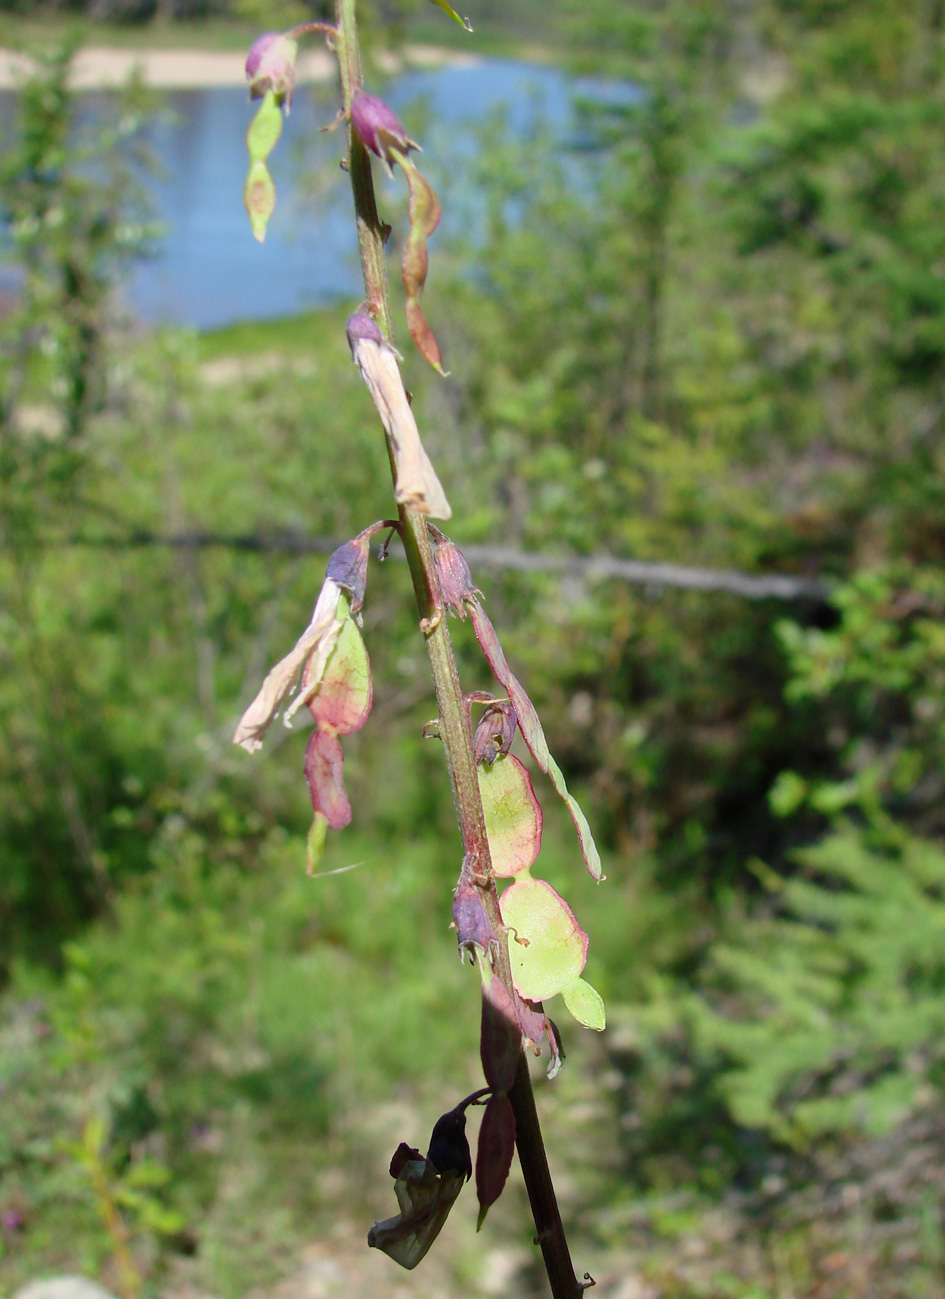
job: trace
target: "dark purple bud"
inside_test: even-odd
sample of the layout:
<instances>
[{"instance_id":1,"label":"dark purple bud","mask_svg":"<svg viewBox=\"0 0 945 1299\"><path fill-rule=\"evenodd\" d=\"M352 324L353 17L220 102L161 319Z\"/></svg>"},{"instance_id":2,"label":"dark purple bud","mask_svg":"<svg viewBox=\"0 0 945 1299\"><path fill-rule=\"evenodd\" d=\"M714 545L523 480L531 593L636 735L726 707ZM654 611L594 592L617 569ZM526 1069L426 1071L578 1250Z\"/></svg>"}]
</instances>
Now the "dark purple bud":
<instances>
[{"instance_id":1,"label":"dark purple bud","mask_svg":"<svg viewBox=\"0 0 945 1299\"><path fill-rule=\"evenodd\" d=\"M21 1231L24 1225L24 1218L21 1212L14 1209L5 1209L0 1216L0 1223L4 1232L11 1234Z\"/></svg>"},{"instance_id":2,"label":"dark purple bud","mask_svg":"<svg viewBox=\"0 0 945 1299\"><path fill-rule=\"evenodd\" d=\"M435 567L442 600L446 607L464 619L466 615L464 601L473 599L482 592L474 584L467 561L457 546L443 533L432 525L427 525L434 542Z\"/></svg>"},{"instance_id":3,"label":"dark purple bud","mask_svg":"<svg viewBox=\"0 0 945 1299\"><path fill-rule=\"evenodd\" d=\"M285 33L267 33L256 40L250 48L246 62L246 75L250 88L250 96L253 100L261 98L271 89L274 93L278 104L285 104L286 110L290 108L296 80L295 64L298 46L291 36Z\"/></svg>"},{"instance_id":4,"label":"dark purple bud","mask_svg":"<svg viewBox=\"0 0 945 1299\"><path fill-rule=\"evenodd\" d=\"M457 1107L440 1117L434 1126L426 1158L442 1176L450 1172L462 1174L465 1181L472 1175L471 1153L465 1131L466 1125L466 1115L463 1107Z\"/></svg>"},{"instance_id":5,"label":"dark purple bud","mask_svg":"<svg viewBox=\"0 0 945 1299\"><path fill-rule=\"evenodd\" d=\"M392 148L405 155L411 149L420 149L418 145L408 137L404 128L391 108L381 98L359 91L352 100L350 112L351 124L355 134L364 146L382 160L389 173L394 160Z\"/></svg>"},{"instance_id":6,"label":"dark purple bud","mask_svg":"<svg viewBox=\"0 0 945 1299\"><path fill-rule=\"evenodd\" d=\"M491 766L498 756L508 753L516 729L517 721L514 707L508 701L495 701L486 708L476 730L474 738L474 753L477 764L484 763Z\"/></svg>"}]
</instances>

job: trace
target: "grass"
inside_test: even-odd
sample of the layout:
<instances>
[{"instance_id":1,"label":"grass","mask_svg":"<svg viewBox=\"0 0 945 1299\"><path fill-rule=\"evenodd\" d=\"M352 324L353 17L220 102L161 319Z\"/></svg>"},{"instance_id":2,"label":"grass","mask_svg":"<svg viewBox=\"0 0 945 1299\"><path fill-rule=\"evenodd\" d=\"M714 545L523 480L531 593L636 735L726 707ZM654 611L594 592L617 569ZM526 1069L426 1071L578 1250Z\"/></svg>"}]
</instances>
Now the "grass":
<instances>
[{"instance_id":1,"label":"grass","mask_svg":"<svg viewBox=\"0 0 945 1299\"><path fill-rule=\"evenodd\" d=\"M538 0L520 0L514 9L480 1L473 10L474 34L469 34L445 16L423 5L396 33L385 33L384 43L406 41L479 56L515 57L543 63L560 52L561 44L547 5ZM66 18L56 13L51 20L58 32L75 31L85 44L122 50L193 50L243 53L267 25L277 26L279 22L252 22L235 18L179 22L161 20L135 25L96 21L77 15ZM36 16L0 14L0 47L31 52L49 43L51 21Z\"/></svg>"},{"instance_id":2,"label":"grass","mask_svg":"<svg viewBox=\"0 0 945 1299\"><path fill-rule=\"evenodd\" d=\"M185 1236L197 1243L194 1270L212 1293L242 1295L248 1280L270 1280L311 1233L314 1218L327 1230L341 1216L387 1212L388 1185L364 1178L365 1168L382 1170L400 1138L422 1144L435 1116L478 1082L478 1008L469 973L456 960L437 905L450 897L445 862L436 840L404 845L392 861L384 841L356 834L332 838L324 868L359 862L358 870L312 880L303 875L301 840L274 833L262 847L255 872L219 865L210 875L198 841L181 841L155 874L118 898L114 912L67 949L67 972L61 980L22 966L1 1004L0 1076L8 1092L1 1155L4 1208L16 1207L25 1224L0 1262L0 1289L7 1293L38 1273L84 1260L87 1269L108 1277L111 1243L96 1217L96 1200L73 1150L90 1115L98 1114L108 1127L107 1168L114 1185L121 1186L125 1169L150 1158L168 1173L160 1197L182 1217L185 1229L166 1241L132 1205L125 1212L139 1259L157 1276L177 1258ZM341 1176L343 1194L328 1192L332 1172Z\"/></svg>"},{"instance_id":3,"label":"grass","mask_svg":"<svg viewBox=\"0 0 945 1299\"><path fill-rule=\"evenodd\" d=\"M344 334L345 323L351 310L351 302L320 307L298 315L261 321L245 320L198 334L197 357L202 362L226 357L252 357L271 351L288 357L309 356L314 352L333 347Z\"/></svg>"},{"instance_id":4,"label":"grass","mask_svg":"<svg viewBox=\"0 0 945 1299\"><path fill-rule=\"evenodd\" d=\"M399 711L386 711L421 656L401 565L371 576L366 632L379 686L375 716L345 751L355 826L331 838L321 869L356 868L309 880L302 871L307 798L299 776L301 735L255 759L231 753L209 792L200 754L208 723L192 713L189 661L149 632L177 626L178 586L169 604L151 603L169 575L124 555L108 567L127 571L126 597L149 630L125 650L147 692L105 679L101 706L118 733L114 762L137 773L142 788L114 810L139 828L149 872L119 879L109 911L66 948L60 975L22 961L0 1001L0 1211L17 1214L22 1225L0 1237L0 1294L42 1275L77 1269L114 1285L114 1247L76 1148L89 1118L101 1118L109 1135L102 1160L115 1199L137 1174L154 1177L146 1201L124 1205L133 1246L151 1293L196 1292L237 1299L308 1267L332 1269L359 1295L387 1294L402 1278L363 1244L366 1225L394 1210L386 1163L400 1139L423 1146L434 1118L480 1080L476 976L458 961L447 921L460 856L440 756L417 738L430 710L429 690ZM570 822L543 779L535 779L544 814L544 846L535 871L562 891L592 938L588 978L604 994L613 1028L601 1038L574 1027L557 1001L548 1007L564 1033L569 1062L554 1085L540 1083L539 1103L580 1270L588 1266L605 1290L640 1272L669 1295L769 1299L789 1285L806 1294L819 1257L833 1258L856 1235L856 1221L821 1234L775 1205L762 1227L771 1258L759 1257L753 1202L741 1209L731 1172L745 1135L714 1117L711 1071L694 1075L678 969L700 934L692 893L667 883L646 855L608 860L606 885L595 887L580 863ZM125 507L134 483L150 509L163 490L162 463L173 463L196 516L222 531L254 516L261 492L273 521L350 536L351 520L320 513L322 499L365 502L364 465L378 450L355 369L346 362L341 304L296 318L233 326L193 336L197 361L234 360L232 386L201 389L199 371L176 392L170 356L142 349L131 370L168 374L169 417L148 422L145 407L127 443L115 438L126 475L112 485ZM217 667L221 722L241 689L245 652L274 588L287 613L262 646L276 658L310 608L321 564L211 554L200 561L220 649ZM542 1292L528 1271L530 1229L517 1172L480 1237L469 1191L409 1291L417 1296L484 1293L486 1271L502 1263L521 1299ZM82 671L94 674L103 631L94 610L108 607L92 565L68 560L48 601L82 647ZM929 1199L928 1234L901 1294L937 1294L938 1201ZM306 355L312 366L255 373L241 361L265 353ZM453 633L461 654L476 654L469 626L456 622Z\"/></svg>"},{"instance_id":5,"label":"grass","mask_svg":"<svg viewBox=\"0 0 945 1299\"><path fill-rule=\"evenodd\" d=\"M75 16L64 19L60 16L53 22L58 35L74 31L80 36L83 44L126 50L163 50L167 49L244 52L259 33L259 25L235 20L210 20L188 23L154 22L137 26L108 23ZM51 22L39 18L5 14L0 17L0 46L31 52L49 43Z\"/></svg>"}]
</instances>

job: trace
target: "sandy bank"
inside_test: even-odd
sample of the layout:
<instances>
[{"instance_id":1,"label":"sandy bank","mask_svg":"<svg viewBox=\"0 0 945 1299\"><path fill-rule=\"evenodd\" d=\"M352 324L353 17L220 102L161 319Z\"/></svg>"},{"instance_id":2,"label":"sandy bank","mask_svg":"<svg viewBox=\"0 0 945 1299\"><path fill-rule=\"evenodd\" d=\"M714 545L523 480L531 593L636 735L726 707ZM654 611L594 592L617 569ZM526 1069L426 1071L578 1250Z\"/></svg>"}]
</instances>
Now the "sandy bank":
<instances>
[{"instance_id":1,"label":"sandy bank","mask_svg":"<svg viewBox=\"0 0 945 1299\"><path fill-rule=\"evenodd\" d=\"M72 84L77 89L120 87L137 68L148 85L162 89L191 89L245 85L244 55L226 52L162 50L135 51L101 47L85 47L75 57ZM414 45L405 48L402 56L387 56L382 65L385 72L395 72L404 66L470 65L479 61L478 56L461 54L426 46ZM336 61L324 47L300 51L297 73L301 82L330 81L336 74ZM31 61L23 55L0 49L0 89L14 89L30 71Z\"/></svg>"}]
</instances>

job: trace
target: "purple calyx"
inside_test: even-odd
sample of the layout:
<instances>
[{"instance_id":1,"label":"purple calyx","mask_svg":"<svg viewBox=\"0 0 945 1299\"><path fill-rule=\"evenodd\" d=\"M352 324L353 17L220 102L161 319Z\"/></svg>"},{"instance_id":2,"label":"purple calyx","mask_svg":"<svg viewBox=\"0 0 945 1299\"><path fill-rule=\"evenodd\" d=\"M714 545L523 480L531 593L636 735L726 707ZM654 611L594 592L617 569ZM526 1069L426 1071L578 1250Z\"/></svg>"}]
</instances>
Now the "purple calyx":
<instances>
[{"instance_id":1,"label":"purple calyx","mask_svg":"<svg viewBox=\"0 0 945 1299\"><path fill-rule=\"evenodd\" d=\"M296 80L295 64L298 47L291 35L284 33L268 33L259 37L252 45L247 56L245 69L250 88L250 99L262 98L269 90L273 91L279 104L285 104L286 110L290 108Z\"/></svg>"},{"instance_id":2,"label":"purple calyx","mask_svg":"<svg viewBox=\"0 0 945 1299\"><path fill-rule=\"evenodd\" d=\"M356 136L366 148L380 158L389 172L395 159L392 150L405 155L410 149L420 149L419 145L409 138L403 126L391 108L378 97L359 91L352 99L350 114L351 125Z\"/></svg>"}]
</instances>

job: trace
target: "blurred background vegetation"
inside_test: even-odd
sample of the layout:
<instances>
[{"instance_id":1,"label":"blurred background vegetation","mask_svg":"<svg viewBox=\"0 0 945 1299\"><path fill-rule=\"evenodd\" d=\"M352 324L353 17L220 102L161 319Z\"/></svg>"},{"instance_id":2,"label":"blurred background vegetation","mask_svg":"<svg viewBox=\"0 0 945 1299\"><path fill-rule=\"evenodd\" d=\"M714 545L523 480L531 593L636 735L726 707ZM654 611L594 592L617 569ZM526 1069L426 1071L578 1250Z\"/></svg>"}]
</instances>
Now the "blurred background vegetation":
<instances>
[{"instance_id":1,"label":"blurred background vegetation","mask_svg":"<svg viewBox=\"0 0 945 1299\"><path fill-rule=\"evenodd\" d=\"M427 303L453 373L447 384L407 362L421 427L454 504L454 539L513 550L621 557L820 580L829 595L784 602L582 576L475 568L510 659L538 705L553 749L597 828L609 879L599 890L584 876L567 822L547 803L542 874L564 890L592 939L589 975L609 1003L607 1034L567 1033L568 1065L538 1096L576 1258L614 1296L945 1296L945 815L945 95L942 0L559 0L511 5L476 0L471 39L419 2L374 0L365 13L375 48L402 40L477 41L512 58L540 49L574 72L630 82L644 92L615 105L590 96L568 146L538 126L519 137L497 112L462 166L425 154L445 198L476 208L467 233L438 236ZM92 130L67 86L68 41L22 90L0 163L5 255L19 276L0 322L0 1289L63 1269L99 1276L125 1296L271 1293L390 1292L392 1265L363 1246L367 1225L392 1211L386 1164L399 1139L422 1145L435 1116L478 1083L476 993L446 927L460 850L440 755L419 737L433 707L403 564L372 565L364 629L376 679L373 716L345 748L355 825L330 841L319 879L304 877L303 737L280 731L254 761L230 744L238 712L307 619L324 567L292 538L344 539L390 510L385 456L342 336L351 301L283 321L245 322L211 332L145 326L116 310L114 291L159 237L149 208L142 129L159 105L134 84ZM5 42L76 23L96 40L222 41L287 7L240 0L98 0L37 7L2 4ZM463 1208L403 1294L542 1294L522 1192L513 1186L478 1238ZM453 630L466 689L490 685L467 626Z\"/></svg>"}]
</instances>

